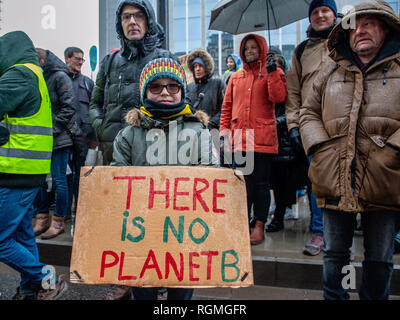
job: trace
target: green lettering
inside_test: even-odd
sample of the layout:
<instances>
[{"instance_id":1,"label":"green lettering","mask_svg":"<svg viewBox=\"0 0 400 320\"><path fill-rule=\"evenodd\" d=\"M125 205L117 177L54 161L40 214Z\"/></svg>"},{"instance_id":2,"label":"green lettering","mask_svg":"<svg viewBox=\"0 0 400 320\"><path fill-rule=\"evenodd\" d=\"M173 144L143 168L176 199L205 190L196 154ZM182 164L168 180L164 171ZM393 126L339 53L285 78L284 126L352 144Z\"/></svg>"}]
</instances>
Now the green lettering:
<instances>
[{"instance_id":1,"label":"green lettering","mask_svg":"<svg viewBox=\"0 0 400 320\"><path fill-rule=\"evenodd\" d=\"M142 224L145 222L143 218L139 217L135 217L132 221L132 224L139 229L140 229L140 235L136 237L131 236L133 235L128 234L127 237L128 240L135 243L139 242L143 240L145 236L145 228ZM137 223L140 222L141 224Z\"/></svg>"},{"instance_id":2,"label":"green lettering","mask_svg":"<svg viewBox=\"0 0 400 320\"><path fill-rule=\"evenodd\" d=\"M237 254L234 250L230 250L228 251L224 251L222 254L221 272L222 276L222 280L225 282L234 282L238 280L240 275L240 270L237 266L237 265L239 262L239 258ZM237 276L233 279L226 279L226 273L225 271L227 267L233 268L236 269L237 273ZM226 264L226 255L229 255L227 254L233 255L236 260L236 261L230 264Z\"/></svg>"},{"instance_id":3,"label":"green lettering","mask_svg":"<svg viewBox=\"0 0 400 320\"><path fill-rule=\"evenodd\" d=\"M164 243L168 243L168 228L169 226L171 230L176 239L177 239L178 243L183 243L184 225L184 216L180 216L179 219L179 228L178 226L179 234L176 230L176 229L173 224L170 217L168 215L165 219L164 226L163 241Z\"/></svg>"},{"instance_id":4,"label":"green lettering","mask_svg":"<svg viewBox=\"0 0 400 320\"><path fill-rule=\"evenodd\" d=\"M194 243L199 244L203 243L207 238L209 234L209 229L208 225L202 220L203 219L197 218L191 224L189 228L189 236ZM193 235L192 230L194 226L196 223L200 223L203 226L204 230L204 235L200 238L195 238Z\"/></svg>"}]
</instances>

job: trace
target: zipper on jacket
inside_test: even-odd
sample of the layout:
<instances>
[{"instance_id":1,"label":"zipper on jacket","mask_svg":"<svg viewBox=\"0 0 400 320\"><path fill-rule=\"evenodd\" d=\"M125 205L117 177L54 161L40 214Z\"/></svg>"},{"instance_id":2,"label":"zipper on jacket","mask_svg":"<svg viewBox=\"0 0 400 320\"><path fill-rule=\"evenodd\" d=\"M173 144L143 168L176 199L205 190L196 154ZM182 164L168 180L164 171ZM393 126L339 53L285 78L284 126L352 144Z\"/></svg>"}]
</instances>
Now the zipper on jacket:
<instances>
[{"instance_id":1,"label":"zipper on jacket","mask_svg":"<svg viewBox=\"0 0 400 320\"><path fill-rule=\"evenodd\" d=\"M121 88L122 86L122 74L120 74L118 80L119 78L118 92L117 105L120 105Z\"/></svg>"}]
</instances>

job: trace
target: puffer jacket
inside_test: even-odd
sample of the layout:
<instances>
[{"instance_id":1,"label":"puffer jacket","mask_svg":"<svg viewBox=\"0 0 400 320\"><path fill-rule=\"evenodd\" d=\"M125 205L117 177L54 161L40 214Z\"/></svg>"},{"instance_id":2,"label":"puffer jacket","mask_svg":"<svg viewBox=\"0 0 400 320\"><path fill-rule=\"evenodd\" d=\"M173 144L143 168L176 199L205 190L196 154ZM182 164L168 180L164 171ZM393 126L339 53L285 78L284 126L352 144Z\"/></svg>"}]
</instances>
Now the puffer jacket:
<instances>
[{"instance_id":1,"label":"puffer jacket","mask_svg":"<svg viewBox=\"0 0 400 320\"><path fill-rule=\"evenodd\" d=\"M219 78L213 76L215 67L213 59L209 53L201 49L196 49L189 54L187 60L187 65L194 77L194 70L193 61L199 56L205 63L206 75L201 79L194 78L195 82L188 84L187 91L187 96L189 104L194 108L194 111L200 110L205 112L210 118L209 127L211 128L219 128L220 119L222 102L223 102L226 86L224 82Z\"/></svg>"},{"instance_id":2,"label":"puffer jacket","mask_svg":"<svg viewBox=\"0 0 400 320\"><path fill-rule=\"evenodd\" d=\"M148 62L154 59L163 57L174 58L173 54L166 50L160 49L160 43L162 40L162 28L157 24L154 11L149 1L145 0L127 0L125 1L120 1L116 14L116 30L121 43L121 50L108 55L101 62L90 104L90 118L103 152L105 164L109 164L112 159L112 143L117 134L126 124L124 117L131 108L136 108L140 107L140 94L139 89L140 75L143 68ZM147 17L147 33L142 40L132 41L128 41L124 35L121 23L121 13L125 5L132 5L142 9L145 13Z\"/></svg>"},{"instance_id":3,"label":"puffer jacket","mask_svg":"<svg viewBox=\"0 0 400 320\"><path fill-rule=\"evenodd\" d=\"M210 133L206 128L208 121L208 117L203 111L197 111L192 117L181 116L174 120L165 123L146 116L139 109L133 109L126 115L127 127L120 131L114 142L113 160L111 165L116 166L140 166L163 165L217 165L218 161L215 155L212 151L212 141ZM189 160L179 156L179 152L187 153L188 147L192 152ZM171 138L177 139L176 143L169 143ZM181 133L185 135L185 139L179 139ZM165 139L160 139L160 135L164 135ZM182 163L182 160L188 160L188 163ZM156 153L158 157L151 158ZM168 158L172 155L173 159ZM194 144L189 146L188 143ZM155 141L151 139L155 137Z\"/></svg>"},{"instance_id":4,"label":"puffer jacket","mask_svg":"<svg viewBox=\"0 0 400 320\"><path fill-rule=\"evenodd\" d=\"M234 130L238 129L242 130L241 141L233 141L233 151L244 151L274 154L278 154L278 145L276 121L274 104L284 102L286 98L286 85L285 74L280 68L268 74L266 66L266 55L268 51L266 40L262 37L258 35L248 35L242 40L240 50L241 56L244 66L243 70L237 72L232 75L227 88L222 108L220 127L220 135L225 136L230 130L232 135L236 137ZM244 45L249 37L254 37L260 48L260 57L258 61L248 64L244 56ZM246 129L250 129L247 134L248 138L246 140Z\"/></svg>"},{"instance_id":5,"label":"puffer jacket","mask_svg":"<svg viewBox=\"0 0 400 320\"><path fill-rule=\"evenodd\" d=\"M349 212L362 212L382 209L400 211L400 50L400 21L392 9L383 2L368 0L361 3L355 7L355 14L372 14L387 22L390 30L384 44L375 61L363 75L353 58L348 39L348 30L344 30L341 23L336 26L329 37L328 46L333 61L320 73L315 82L313 92L306 101L300 115L301 136L307 155L314 153L309 170L309 176L320 207ZM351 15L343 18L348 19Z\"/></svg>"},{"instance_id":6,"label":"puffer jacket","mask_svg":"<svg viewBox=\"0 0 400 320\"><path fill-rule=\"evenodd\" d=\"M30 70L24 66L13 66L16 64L21 64L30 63L39 66L38 57L31 39L23 32L18 31L5 34L0 39L0 121L7 115L14 117L25 118L33 115L37 113L41 104L41 98L36 75ZM0 167L0 187L11 188L31 188L40 186L45 182L46 174L40 175L12 174L2 173ZM8 130L0 126L0 146L9 141L9 134Z\"/></svg>"},{"instance_id":7,"label":"puffer jacket","mask_svg":"<svg viewBox=\"0 0 400 320\"><path fill-rule=\"evenodd\" d=\"M54 136L53 150L67 147L71 147L73 143L69 127L76 110L73 87L72 81L68 75L69 71L67 65L63 62L49 50L47 50L47 58L42 67L48 89L52 107L53 129L53 138Z\"/></svg>"},{"instance_id":8,"label":"puffer jacket","mask_svg":"<svg viewBox=\"0 0 400 320\"><path fill-rule=\"evenodd\" d=\"M299 128L299 123L300 109L306 98L309 92L311 92L314 81L319 71L330 61L329 54L327 47L327 38L332 28L329 29L324 32L317 32L312 29L310 24L307 32L308 36L308 39L299 61L297 57L298 46L293 53L289 70L287 76L287 88L286 113L287 123L289 131L294 128Z\"/></svg>"}]
</instances>

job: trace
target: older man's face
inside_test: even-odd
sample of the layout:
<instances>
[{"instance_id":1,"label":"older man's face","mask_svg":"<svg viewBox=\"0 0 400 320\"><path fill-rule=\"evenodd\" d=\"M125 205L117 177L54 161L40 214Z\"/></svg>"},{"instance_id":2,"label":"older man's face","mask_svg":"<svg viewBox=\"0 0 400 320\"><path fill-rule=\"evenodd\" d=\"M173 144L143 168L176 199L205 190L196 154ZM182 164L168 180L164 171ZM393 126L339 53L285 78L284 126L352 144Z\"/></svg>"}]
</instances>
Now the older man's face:
<instances>
[{"instance_id":1,"label":"older man's face","mask_svg":"<svg viewBox=\"0 0 400 320\"><path fill-rule=\"evenodd\" d=\"M356 28L350 30L350 46L354 53L355 52L364 63L370 62L371 60L375 58L381 48L382 47L386 37L386 33L382 25L378 19L372 16L364 16L356 19Z\"/></svg>"},{"instance_id":2,"label":"older man's face","mask_svg":"<svg viewBox=\"0 0 400 320\"><path fill-rule=\"evenodd\" d=\"M147 32L147 18L145 13L137 7L130 5L125 5L122 11L121 16L121 23L124 34L127 39L131 41L143 39Z\"/></svg>"}]
</instances>

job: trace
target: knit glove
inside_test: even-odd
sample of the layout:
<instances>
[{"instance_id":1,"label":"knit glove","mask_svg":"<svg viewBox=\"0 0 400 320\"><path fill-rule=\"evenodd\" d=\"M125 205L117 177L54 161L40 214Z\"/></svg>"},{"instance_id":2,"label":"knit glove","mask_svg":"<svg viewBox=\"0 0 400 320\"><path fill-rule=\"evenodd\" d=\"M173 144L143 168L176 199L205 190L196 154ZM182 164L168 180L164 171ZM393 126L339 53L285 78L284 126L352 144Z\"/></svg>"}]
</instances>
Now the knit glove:
<instances>
[{"instance_id":1,"label":"knit glove","mask_svg":"<svg viewBox=\"0 0 400 320\"><path fill-rule=\"evenodd\" d=\"M268 74L273 72L277 70L277 60L273 59L271 59L267 64L267 72Z\"/></svg>"}]
</instances>

